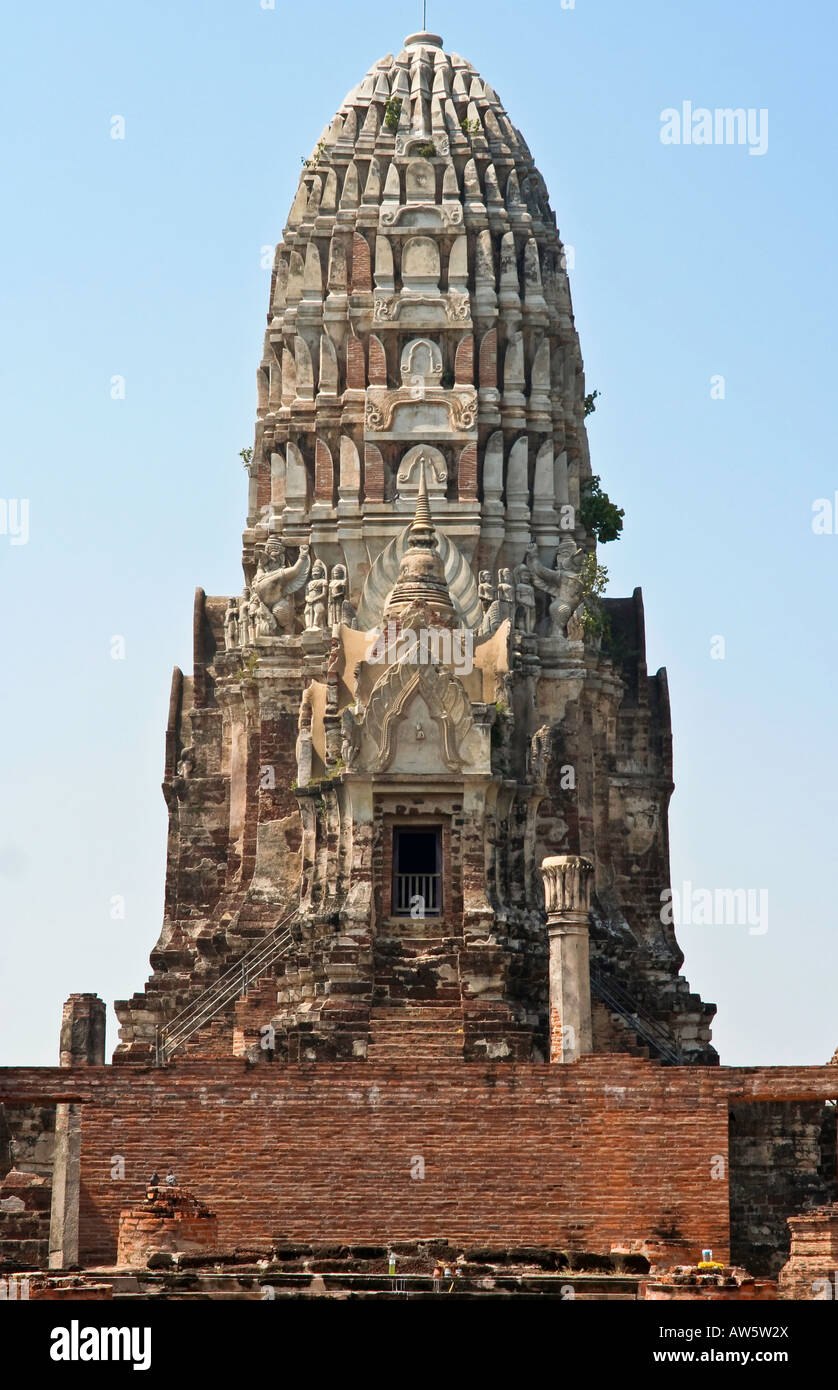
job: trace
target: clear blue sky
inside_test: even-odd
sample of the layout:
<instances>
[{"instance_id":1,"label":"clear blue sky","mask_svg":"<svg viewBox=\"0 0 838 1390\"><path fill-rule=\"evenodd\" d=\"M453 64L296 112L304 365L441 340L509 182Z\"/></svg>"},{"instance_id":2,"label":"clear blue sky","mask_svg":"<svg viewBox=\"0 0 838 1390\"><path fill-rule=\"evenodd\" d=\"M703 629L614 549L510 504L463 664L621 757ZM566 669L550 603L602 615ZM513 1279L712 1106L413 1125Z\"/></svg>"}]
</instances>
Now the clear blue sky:
<instances>
[{"instance_id":1,"label":"clear blue sky","mask_svg":"<svg viewBox=\"0 0 838 1390\"><path fill-rule=\"evenodd\" d=\"M55 1062L62 1000L72 991L95 990L109 1003L142 987L161 921L166 817L159 786L171 666L190 666L192 591L238 592L246 487L238 450L250 443L269 278L261 248L279 239L301 165L348 89L421 22L419 3L260 5L259 0L62 4L7 7L2 82L2 441L0 497L30 499L29 543L0 542L6 632L0 818L0 1058L5 1064ZM673 881L769 891L768 931L759 937L742 927L681 928L687 978L719 1007L716 1040L726 1063L824 1062L838 1043L835 997L838 908L831 878L838 832L835 601L838 536L812 534L812 502L838 490L835 435L836 9L828 0L671 0L448 4L429 3L428 22L496 88L533 149L576 263L570 279L589 385L603 394L589 428L595 469L627 513L624 539L603 549L614 596L644 587L650 670L667 666L673 707L676 791L672 805ZM660 111L688 100L695 106L768 109L768 151L660 144ZM711 376L725 376L725 400L711 400ZM112 116L125 117L125 140L110 139ZM110 399L112 376L125 377L125 400ZM711 637L725 637L725 660L711 660ZM110 658L112 636L125 638L125 660ZM111 920L113 896L125 897L125 920Z\"/></svg>"}]
</instances>

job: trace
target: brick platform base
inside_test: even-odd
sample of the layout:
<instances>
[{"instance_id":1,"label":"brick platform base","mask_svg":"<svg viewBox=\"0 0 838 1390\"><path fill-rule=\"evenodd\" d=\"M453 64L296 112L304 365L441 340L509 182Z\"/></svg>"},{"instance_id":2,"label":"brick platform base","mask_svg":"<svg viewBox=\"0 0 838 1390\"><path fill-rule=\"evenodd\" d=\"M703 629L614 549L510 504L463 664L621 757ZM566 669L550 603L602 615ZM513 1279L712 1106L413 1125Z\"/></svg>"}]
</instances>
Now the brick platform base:
<instances>
[{"instance_id":1,"label":"brick platform base","mask_svg":"<svg viewBox=\"0 0 838 1390\"><path fill-rule=\"evenodd\" d=\"M81 1109L79 1260L82 1265L114 1264L120 1213L145 1192L149 1172L172 1167L188 1190L199 1193L218 1218L218 1246L265 1248L287 1241L354 1242L445 1238L453 1244L542 1248L584 1252L638 1251L657 1268L696 1262L706 1247L723 1263L730 1262L728 1117L732 1104L829 1098L838 1092L836 1068L665 1068L640 1058L593 1056L567 1066L438 1062L433 1064L177 1062L164 1068L113 1066L0 1070L0 1102L76 1103Z\"/></svg>"}]
</instances>

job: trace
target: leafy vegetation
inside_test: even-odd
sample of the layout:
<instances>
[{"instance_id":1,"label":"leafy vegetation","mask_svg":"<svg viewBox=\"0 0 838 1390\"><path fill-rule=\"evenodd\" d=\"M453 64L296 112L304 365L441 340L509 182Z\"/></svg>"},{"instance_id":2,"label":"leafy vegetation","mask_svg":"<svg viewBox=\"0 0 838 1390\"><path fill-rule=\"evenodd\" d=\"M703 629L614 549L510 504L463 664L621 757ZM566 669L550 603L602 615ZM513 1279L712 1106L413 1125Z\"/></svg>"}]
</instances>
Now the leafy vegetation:
<instances>
[{"instance_id":1,"label":"leafy vegetation","mask_svg":"<svg viewBox=\"0 0 838 1390\"><path fill-rule=\"evenodd\" d=\"M610 637L610 619L601 602L608 580L608 569L598 562L595 552L591 552L585 558L579 573L583 585L580 606L582 610L581 619L585 641L606 640Z\"/></svg>"},{"instance_id":2,"label":"leafy vegetation","mask_svg":"<svg viewBox=\"0 0 838 1390\"><path fill-rule=\"evenodd\" d=\"M238 680L252 679L254 675L258 662L258 656L255 651L250 653L245 661L240 665L236 674Z\"/></svg>"},{"instance_id":3,"label":"leafy vegetation","mask_svg":"<svg viewBox=\"0 0 838 1390\"><path fill-rule=\"evenodd\" d=\"M598 542L605 543L618 539L623 528L624 510L616 506L601 486L599 475L594 475L582 485L580 503L580 520L588 533L594 535Z\"/></svg>"},{"instance_id":4,"label":"leafy vegetation","mask_svg":"<svg viewBox=\"0 0 838 1390\"><path fill-rule=\"evenodd\" d=\"M391 130L396 130L399 124L402 107L402 99L395 97L389 99L385 105L384 125Z\"/></svg>"},{"instance_id":5,"label":"leafy vegetation","mask_svg":"<svg viewBox=\"0 0 838 1390\"><path fill-rule=\"evenodd\" d=\"M315 168L318 164L324 153L326 143L325 137L318 142L313 155L309 158L301 157L301 163L305 169Z\"/></svg>"}]
</instances>

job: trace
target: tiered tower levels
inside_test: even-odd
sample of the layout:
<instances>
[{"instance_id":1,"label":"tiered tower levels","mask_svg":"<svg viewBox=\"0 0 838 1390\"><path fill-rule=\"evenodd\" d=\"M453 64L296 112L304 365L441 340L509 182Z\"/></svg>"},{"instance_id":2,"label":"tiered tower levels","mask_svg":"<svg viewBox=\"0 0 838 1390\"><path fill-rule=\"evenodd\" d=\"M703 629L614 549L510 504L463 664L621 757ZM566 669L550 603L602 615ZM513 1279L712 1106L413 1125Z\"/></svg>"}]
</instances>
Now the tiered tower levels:
<instances>
[{"instance_id":1,"label":"tiered tower levels","mask_svg":"<svg viewBox=\"0 0 838 1390\"><path fill-rule=\"evenodd\" d=\"M596 545L580 521L580 498L590 474L582 364L561 243L542 177L495 91L435 35L419 34L376 64L346 99L307 160L275 260L259 387L240 595L195 599L193 676L173 675L163 787L170 813L165 918L145 991L116 1005L122 1027L116 1061L146 1060L175 1016L208 988L217 990L182 1049L192 1055L301 1059L445 1058L541 1061L609 1050L712 1063L707 1006L678 974L682 956L661 904L669 882L667 811L673 783L666 673L647 676L641 598L605 601L612 635L605 643L588 626L582 567ZM543 862L591 867L591 908L546 921ZM293 942L229 999L217 981L286 919ZM568 1010L586 1009L584 1025L563 1053Z\"/></svg>"}]
</instances>

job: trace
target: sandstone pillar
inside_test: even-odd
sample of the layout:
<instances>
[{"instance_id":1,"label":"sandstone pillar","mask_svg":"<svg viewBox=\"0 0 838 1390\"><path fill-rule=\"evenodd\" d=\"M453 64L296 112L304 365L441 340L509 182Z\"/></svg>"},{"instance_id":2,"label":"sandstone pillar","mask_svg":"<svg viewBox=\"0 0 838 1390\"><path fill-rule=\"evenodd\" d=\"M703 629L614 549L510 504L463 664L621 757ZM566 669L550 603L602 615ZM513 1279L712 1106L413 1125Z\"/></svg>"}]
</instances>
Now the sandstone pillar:
<instances>
[{"instance_id":1,"label":"sandstone pillar","mask_svg":"<svg viewBox=\"0 0 838 1390\"><path fill-rule=\"evenodd\" d=\"M549 942L549 1022L550 1061L554 1063L574 1061L583 1054L592 1051L592 1036L589 949L589 915L594 866L589 860L574 854L545 858L542 863Z\"/></svg>"},{"instance_id":2,"label":"sandstone pillar","mask_svg":"<svg viewBox=\"0 0 838 1390\"><path fill-rule=\"evenodd\" d=\"M59 1103L56 1108L56 1124L54 1156L50 1233L49 1268L64 1269L78 1264L79 1246L78 1236L81 1138L81 1106ZM104 1002L93 994L70 995L63 1008L60 1041L60 1067L104 1065L106 1012Z\"/></svg>"},{"instance_id":3,"label":"sandstone pillar","mask_svg":"<svg viewBox=\"0 0 838 1390\"><path fill-rule=\"evenodd\" d=\"M63 1007L60 1040L60 1067L105 1065L105 1051L106 1009L104 1002L94 994L74 994L69 997Z\"/></svg>"}]
</instances>

